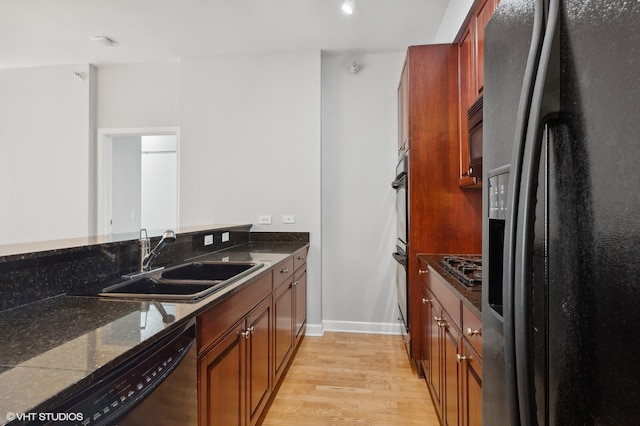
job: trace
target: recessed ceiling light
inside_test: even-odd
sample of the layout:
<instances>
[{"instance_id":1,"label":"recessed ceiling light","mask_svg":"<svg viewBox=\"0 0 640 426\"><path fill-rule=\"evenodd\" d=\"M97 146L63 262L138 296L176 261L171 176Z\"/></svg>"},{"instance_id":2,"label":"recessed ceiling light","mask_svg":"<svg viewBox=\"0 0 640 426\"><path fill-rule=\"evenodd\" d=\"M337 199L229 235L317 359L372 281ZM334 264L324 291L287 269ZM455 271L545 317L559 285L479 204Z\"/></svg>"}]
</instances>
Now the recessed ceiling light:
<instances>
[{"instance_id":1,"label":"recessed ceiling light","mask_svg":"<svg viewBox=\"0 0 640 426\"><path fill-rule=\"evenodd\" d=\"M105 36L92 36L92 41L107 47L112 47L117 46L117 42Z\"/></svg>"},{"instance_id":2,"label":"recessed ceiling light","mask_svg":"<svg viewBox=\"0 0 640 426\"><path fill-rule=\"evenodd\" d=\"M348 14L352 14L354 10L355 4L355 0L345 0L342 5L342 9L344 13Z\"/></svg>"}]
</instances>

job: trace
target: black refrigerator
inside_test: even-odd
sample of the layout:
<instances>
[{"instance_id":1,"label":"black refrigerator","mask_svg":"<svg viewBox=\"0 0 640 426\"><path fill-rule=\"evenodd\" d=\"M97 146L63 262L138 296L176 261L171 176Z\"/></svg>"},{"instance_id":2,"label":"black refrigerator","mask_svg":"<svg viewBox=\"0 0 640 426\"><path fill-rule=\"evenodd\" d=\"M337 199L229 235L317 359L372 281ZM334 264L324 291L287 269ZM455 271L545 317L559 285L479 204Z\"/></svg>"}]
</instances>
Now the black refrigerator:
<instances>
[{"instance_id":1,"label":"black refrigerator","mask_svg":"<svg viewBox=\"0 0 640 426\"><path fill-rule=\"evenodd\" d=\"M486 28L485 43L483 150L483 425L640 425L640 346L637 332L640 326L640 0L502 0Z\"/></svg>"}]
</instances>

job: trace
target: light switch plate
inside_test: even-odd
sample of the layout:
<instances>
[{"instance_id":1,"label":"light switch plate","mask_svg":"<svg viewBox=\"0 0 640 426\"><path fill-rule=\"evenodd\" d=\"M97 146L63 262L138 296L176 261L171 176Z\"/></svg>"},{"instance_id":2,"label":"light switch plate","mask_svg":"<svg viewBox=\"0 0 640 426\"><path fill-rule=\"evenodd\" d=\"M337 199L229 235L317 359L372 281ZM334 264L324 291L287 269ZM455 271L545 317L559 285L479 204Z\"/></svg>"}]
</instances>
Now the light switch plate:
<instances>
[{"instance_id":1,"label":"light switch plate","mask_svg":"<svg viewBox=\"0 0 640 426\"><path fill-rule=\"evenodd\" d=\"M229 233L230 232L223 232L222 235L222 240L223 244L224 242L228 242L230 238Z\"/></svg>"},{"instance_id":2,"label":"light switch plate","mask_svg":"<svg viewBox=\"0 0 640 426\"><path fill-rule=\"evenodd\" d=\"M204 236L204 244L205 246L212 245L213 243L213 235L211 234Z\"/></svg>"},{"instance_id":3,"label":"light switch plate","mask_svg":"<svg viewBox=\"0 0 640 426\"><path fill-rule=\"evenodd\" d=\"M283 215L282 218L282 223L285 224L294 224L295 222L295 216L293 215Z\"/></svg>"}]
</instances>

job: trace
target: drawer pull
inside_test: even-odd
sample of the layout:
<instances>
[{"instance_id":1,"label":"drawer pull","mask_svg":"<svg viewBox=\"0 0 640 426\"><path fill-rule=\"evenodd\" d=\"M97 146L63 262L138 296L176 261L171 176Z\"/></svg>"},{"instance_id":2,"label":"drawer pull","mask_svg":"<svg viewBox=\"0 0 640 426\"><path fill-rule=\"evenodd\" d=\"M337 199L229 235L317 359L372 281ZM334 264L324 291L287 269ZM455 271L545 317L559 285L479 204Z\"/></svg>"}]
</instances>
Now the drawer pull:
<instances>
[{"instance_id":1,"label":"drawer pull","mask_svg":"<svg viewBox=\"0 0 640 426\"><path fill-rule=\"evenodd\" d=\"M424 270L420 269L418 271L419 275L427 274L428 272L428 270Z\"/></svg>"},{"instance_id":2,"label":"drawer pull","mask_svg":"<svg viewBox=\"0 0 640 426\"><path fill-rule=\"evenodd\" d=\"M291 283L292 287L297 287L295 286L299 285L299 281L295 281Z\"/></svg>"},{"instance_id":3,"label":"drawer pull","mask_svg":"<svg viewBox=\"0 0 640 426\"><path fill-rule=\"evenodd\" d=\"M422 298L422 303L425 304L430 303L434 300L432 299Z\"/></svg>"},{"instance_id":4,"label":"drawer pull","mask_svg":"<svg viewBox=\"0 0 640 426\"><path fill-rule=\"evenodd\" d=\"M481 335L481 330L474 330L471 328L467 328L466 333L468 337L472 337L475 335Z\"/></svg>"},{"instance_id":5,"label":"drawer pull","mask_svg":"<svg viewBox=\"0 0 640 426\"><path fill-rule=\"evenodd\" d=\"M288 273L289 271L289 269L288 269L284 268L286 269L282 269L281 268L280 273Z\"/></svg>"},{"instance_id":6,"label":"drawer pull","mask_svg":"<svg viewBox=\"0 0 640 426\"><path fill-rule=\"evenodd\" d=\"M305 260L305 257L303 256L298 256L297 259L300 260Z\"/></svg>"}]
</instances>

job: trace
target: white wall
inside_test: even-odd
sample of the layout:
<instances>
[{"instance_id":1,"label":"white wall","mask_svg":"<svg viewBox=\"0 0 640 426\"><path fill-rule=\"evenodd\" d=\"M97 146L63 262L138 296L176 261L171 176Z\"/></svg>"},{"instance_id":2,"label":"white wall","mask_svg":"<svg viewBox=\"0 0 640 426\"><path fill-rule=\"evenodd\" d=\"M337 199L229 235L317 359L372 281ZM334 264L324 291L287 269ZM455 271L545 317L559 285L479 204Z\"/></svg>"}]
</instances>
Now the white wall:
<instances>
[{"instance_id":1,"label":"white wall","mask_svg":"<svg viewBox=\"0 0 640 426\"><path fill-rule=\"evenodd\" d=\"M103 65L98 68L97 104L98 118L97 124L98 128L143 128L180 126L180 63L144 63L138 64Z\"/></svg>"},{"instance_id":2,"label":"white wall","mask_svg":"<svg viewBox=\"0 0 640 426\"><path fill-rule=\"evenodd\" d=\"M381 332L399 332L395 288L395 264L391 255L395 247L396 232L395 193L390 184L394 177L397 160L397 87L404 60L405 52L358 55L361 71L356 74L349 73L352 55L323 56L322 65L322 214L323 249L322 253L323 305L324 329Z\"/></svg>"},{"instance_id":3,"label":"white wall","mask_svg":"<svg viewBox=\"0 0 640 426\"><path fill-rule=\"evenodd\" d=\"M320 51L261 55L229 56L183 59L181 74L181 198L181 226L215 223L257 223L259 215L272 215L273 225L254 226L253 231L309 231L311 240L308 268L308 324L319 324L321 320L320 233L320 132L321 128L320 93ZM295 215L296 224L286 225L281 223L281 215Z\"/></svg>"},{"instance_id":4,"label":"white wall","mask_svg":"<svg viewBox=\"0 0 640 426\"><path fill-rule=\"evenodd\" d=\"M90 232L94 222L89 200L93 182L92 157L94 112L91 95L95 72L91 66L85 64L4 70L0 71L0 198L2 205L0 209L0 244L47 240L84 236ZM84 73L84 79L79 78L73 72Z\"/></svg>"},{"instance_id":5,"label":"white wall","mask_svg":"<svg viewBox=\"0 0 640 426\"><path fill-rule=\"evenodd\" d=\"M452 43L461 27L474 1L475 0L450 0L438 30L434 39L433 44L448 43Z\"/></svg>"}]
</instances>

